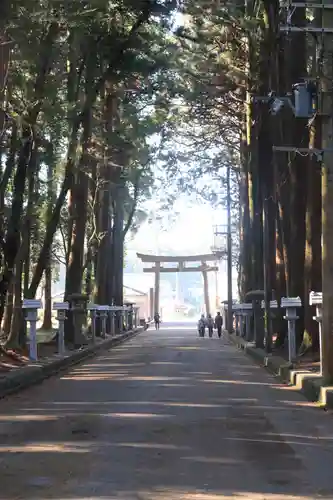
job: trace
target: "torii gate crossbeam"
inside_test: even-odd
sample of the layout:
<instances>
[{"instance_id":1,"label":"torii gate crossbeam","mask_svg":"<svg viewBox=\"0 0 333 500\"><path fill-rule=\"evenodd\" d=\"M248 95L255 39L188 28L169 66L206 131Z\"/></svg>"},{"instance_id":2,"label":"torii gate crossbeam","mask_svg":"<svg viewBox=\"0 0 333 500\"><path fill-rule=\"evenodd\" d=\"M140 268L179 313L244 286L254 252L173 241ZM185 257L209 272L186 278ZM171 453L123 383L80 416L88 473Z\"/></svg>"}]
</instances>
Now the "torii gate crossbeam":
<instances>
[{"instance_id":1,"label":"torii gate crossbeam","mask_svg":"<svg viewBox=\"0 0 333 500\"><path fill-rule=\"evenodd\" d=\"M144 263L148 263L153 264L152 267L143 268L143 272L151 272L155 275L154 298L154 314L160 311L159 299L160 291L160 273L181 272L201 272L203 277L204 294L205 302L206 314L210 313L209 293L208 284L208 272L217 271L219 267L207 265L207 262L217 262L217 257L213 254L205 254L186 256L160 256L137 253L137 257ZM200 262L200 266L194 266L186 267L186 262ZM163 263L178 263L177 267L163 267Z\"/></svg>"}]
</instances>

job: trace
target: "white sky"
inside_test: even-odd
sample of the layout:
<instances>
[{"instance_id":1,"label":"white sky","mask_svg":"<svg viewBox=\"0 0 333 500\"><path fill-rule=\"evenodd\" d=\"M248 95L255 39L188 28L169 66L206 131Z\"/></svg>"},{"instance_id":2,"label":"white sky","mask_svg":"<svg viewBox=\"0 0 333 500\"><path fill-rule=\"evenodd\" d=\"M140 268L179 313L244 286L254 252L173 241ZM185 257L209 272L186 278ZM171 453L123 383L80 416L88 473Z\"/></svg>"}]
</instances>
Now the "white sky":
<instances>
[{"instance_id":1,"label":"white sky","mask_svg":"<svg viewBox=\"0 0 333 500\"><path fill-rule=\"evenodd\" d=\"M151 252L162 254L164 249L172 250L174 254L199 253L210 253L213 242L213 226L218 223L217 216L217 210L206 204L189 204L187 200L183 199L176 203L176 211L180 214L175 216L175 221L170 223L170 225L162 224L158 221L143 224L137 234L133 241L129 244L130 248L140 251ZM223 218L224 213L220 211L220 214Z\"/></svg>"},{"instance_id":2,"label":"white sky","mask_svg":"<svg viewBox=\"0 0 333 500\"><path fill-rule=\"evenodd\" d=\"M226 223L226 210L213 207L208 204L196 203L184 196L176 203L175 209L179 214L174 222L169 225L164 224L165 229L161 228L161 223L157 221L150 224L146 223L141 226L137 234L133 240L127 243L127 248L133 251L147 253L163 254L166 249L171 250L174 255L179 254L181 255L188 254L211 253L211 248L214 242L213 234L215 225ZM222 261L219 266L219 294L221 299L227 299L227 269L226 262ZM234 269L233 276L233 295L236 296L237 290L237 274ZM214 281L214 276L210 275L211 281ZM213 282L210 286L212 292L212 288Z\"/></svg>"}]
</instances>

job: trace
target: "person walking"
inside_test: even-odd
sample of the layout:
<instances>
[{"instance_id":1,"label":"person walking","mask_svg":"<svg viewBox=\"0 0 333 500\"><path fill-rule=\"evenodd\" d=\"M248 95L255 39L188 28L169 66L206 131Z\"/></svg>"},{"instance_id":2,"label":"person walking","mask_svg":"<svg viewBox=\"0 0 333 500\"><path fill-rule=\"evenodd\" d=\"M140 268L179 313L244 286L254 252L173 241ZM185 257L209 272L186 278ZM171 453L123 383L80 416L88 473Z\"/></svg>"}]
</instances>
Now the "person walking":
<instances>
[{"instance_id":1,"label":"person walking","mask_svg":"<svg viewBox=\"0 0 333 500\"><path fill-rule=\"evenodd\" d=\"M204 315L202 314L198 322L198 332L200 337L204 337L205 336L205 332L206 322Z\"/></svg>"},{"instance_id":2,"label":"person walking","mask_svg":"<svg viewBox=\"0 0 333 500\"><path fill-rule=\"evenodd\" d=\"M217 312L217 314L215 318L215 327L217 330L218 337L221 338L222 333L223 319L220 312Z\"/></svg>"},{"instance_id":3,"label":"person walking","mask_svg":"<svg viewBox=\"0 0 333 500\"><path fill-rule=\"evenodd\" d=\"M160 316L158 312L154 315L155 330L159 330L160 324Z\"/></svg>"},{"instance_id":4,"label":"person walking","mask_svg":"<svg viewBox=\"0 0 333 500\"><path fill-rule=\"evenodd\" d=\"M210 314L208 314L207 319L207 324L209 336L211 339L213 335L214 321Z\"/></svg>"}]
</instances>

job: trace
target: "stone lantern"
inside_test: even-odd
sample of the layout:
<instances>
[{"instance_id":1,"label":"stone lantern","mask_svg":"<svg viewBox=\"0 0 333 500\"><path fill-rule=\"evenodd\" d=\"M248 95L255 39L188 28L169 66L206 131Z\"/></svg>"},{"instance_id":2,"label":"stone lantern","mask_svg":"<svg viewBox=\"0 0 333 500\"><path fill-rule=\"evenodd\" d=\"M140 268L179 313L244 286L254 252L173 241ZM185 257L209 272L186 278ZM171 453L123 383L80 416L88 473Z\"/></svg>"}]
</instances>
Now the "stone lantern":
<instances>
[{"instance_id":1,"label":"stone lantern","mask_svg":"<svg viewBox=\"0 0 333 500\"><path fill-rule=\"evenodd\" d=\"M126 302L125 305L127 308L128 315L127 316L127 328L129 331L133 330L134 308L134 303Z\"/></svg>"},{"instance_id":2,"label":"stone lantern","mask_svg":"<svg viewBox=\"0 0 333 500\"><path fill-rule=\"evenodd\" d=\"M68 300L70 304L70 309L72 316L72 322L74 330L73 338L75 347L83 345L89 343L86 337L83 333L83 327L86 323L87 317L87 306L89 298L88 296L80 293L74 293L69 296Z\"/></svg>"},{"instance_id":3,"label":"stone lantern","mask_svg":"<svg viewBox=\"0 0 333 500\"><path fill-rule=\"evenodd\" d=\"M261 302L264 297L264 290L254 290L246 293L246 300L251 301L252 303L252 307L254 319L254 334L255 346L258 348L264 348L264 321L263 312L261 306Z\"/></svg>"}]
</instances>

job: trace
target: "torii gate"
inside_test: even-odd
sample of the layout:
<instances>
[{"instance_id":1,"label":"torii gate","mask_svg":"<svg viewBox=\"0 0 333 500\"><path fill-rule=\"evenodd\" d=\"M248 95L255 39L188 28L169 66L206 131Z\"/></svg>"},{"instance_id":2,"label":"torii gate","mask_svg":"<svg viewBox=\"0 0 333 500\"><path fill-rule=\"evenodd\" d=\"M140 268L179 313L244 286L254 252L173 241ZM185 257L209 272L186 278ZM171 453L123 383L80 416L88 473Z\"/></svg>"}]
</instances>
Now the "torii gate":
<instances>
[{"instance_id":1,"label":"torii gate","mask_svg":"<svg viewBox=\"0 0 333 500\"><path fill-rule=\"evenodd\" d=\"M159 312L160 278L160 273L185 272L201 272L203 277L204 294L206 314L210 313L208 278L208 272L217 271L219 267L215 266L211 266L207 265L207 262L217 262L217 255L209 254L186 256L157 256L137 253L137 257L144 263L149 263L154 265L152 267L144 268L142 272L155 273L154 302L154 313ZM163 263L174 263L174 262L178 263L177 267L163 267ZM187 262L201 262L201 265L187 267Z\"/></svg>"}]
</instances>

